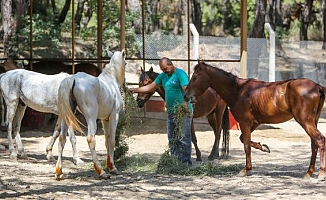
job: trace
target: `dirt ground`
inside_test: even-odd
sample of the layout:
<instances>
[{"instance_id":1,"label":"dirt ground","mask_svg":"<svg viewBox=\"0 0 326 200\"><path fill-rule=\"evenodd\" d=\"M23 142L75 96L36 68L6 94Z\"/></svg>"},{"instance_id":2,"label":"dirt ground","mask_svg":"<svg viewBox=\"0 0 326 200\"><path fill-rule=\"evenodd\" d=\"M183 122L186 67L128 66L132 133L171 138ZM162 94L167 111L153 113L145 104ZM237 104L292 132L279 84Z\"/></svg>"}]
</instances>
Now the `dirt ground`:
<instances>
[{"instance_id":1,"label":"dirt ground","mask_svg":"<svg viewBox=\"0 0 326 200\"><path fill-rule=\"evenodd\" d=\"M29 160L20 159L16 162L9 159L9 152L7 148L0 150L0 199L218 199L324 199L326 195L326 181L317 181L317 173L310 180L303 179L303 175L309 165L310 153L310 140L298 124L292 120L285 123L274 125L264 125L253 133L252 140L266 144L270 147L271 153L264 153L257 150L252 150L252 159L253 169L249 176L243 177L227 174L216 176L191 176L161 175L141 172L127 173L122 171L122 175L114 176L107 180L99 180L91 166L91 158L85 136L77 136L77 145L80 157L86 162L85 166L74 166L71 158L72 154L70 142L67 141L64 152L63 171L66 179L57 182L54 177L55 163L50 163L46 161L45 148L51 134L51 128L22 131L22 137ZM128 143L130 148L128 155L135 155L140 154L158 160L160 155L167 149L167 138L165 132L165 122L164 117L143 121L143 124L134 123L129 131ZM231 130L230 151L230 158L213 161L226 166L236 164L244 166L245 158L243 147L239 140L240 130ZM203 120L197 120L196 127L199 147L203 155L203 162L206 162L213 143L213 133L207 124L203 124ZM106 152L101 131L96 137L96 148L100 159L104 161ZM322 133L326 135L326 119L321 119L318 127ZM0 133L0 144L5 146L8 144L5 132ZM199 164L195 160L195 154L193 150L193 159L194 165ZM57 142L53 151L57 156ZM317 161L317 172L319 168L319 155Z\"/></svg>"}]
</instances>

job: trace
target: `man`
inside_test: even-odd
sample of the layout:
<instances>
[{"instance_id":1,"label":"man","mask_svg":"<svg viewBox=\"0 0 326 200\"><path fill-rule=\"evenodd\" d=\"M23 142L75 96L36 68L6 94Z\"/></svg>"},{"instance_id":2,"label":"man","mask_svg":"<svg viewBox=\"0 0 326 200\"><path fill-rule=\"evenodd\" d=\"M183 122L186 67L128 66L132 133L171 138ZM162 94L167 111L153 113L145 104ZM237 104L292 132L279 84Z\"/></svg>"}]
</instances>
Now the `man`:
<instances>
[{"instance_id":1,"label":"man","mask_svg":"<svg viewBox=\"0 0 326 200\"><path fill-rule=\"evenodd\" d=\"M184 101L184 91L189 82L187 74L182 69L175 67L170 59L166 57L160 58L159 64L160 68L163 72L150 84L143 87L137 88L132 88L128 90L134 93L149 93L154 91L161 86L163 86L165 93L165 98L167 111L168 115L167 120L167 129L170 151L172 156L178 159L187 167L192 166L191 155L191 126L192 116L191 114L193 109L191 104ZM189 114L183 117L181 121L181 130L178 129L176 118L176 109L179 105L184 106L189 110Z\"/></svg>"}]
</instances>

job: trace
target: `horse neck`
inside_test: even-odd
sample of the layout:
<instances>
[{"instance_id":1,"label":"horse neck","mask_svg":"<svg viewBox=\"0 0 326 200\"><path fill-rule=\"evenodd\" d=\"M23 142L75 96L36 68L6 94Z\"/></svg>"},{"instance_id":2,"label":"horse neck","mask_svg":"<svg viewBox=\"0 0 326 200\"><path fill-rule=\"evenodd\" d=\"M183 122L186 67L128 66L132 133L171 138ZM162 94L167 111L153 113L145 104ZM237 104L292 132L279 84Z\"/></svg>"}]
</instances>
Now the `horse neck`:
<instances>
[{"instance_id":1,"label":"horse neck","mask_svg":"<svg viewBox=\"0 0 326 200\"><path fill-rule=\"evenodd\" d=\"M232 103L236 97L241 83L243 79L241 79L234 75L217 68L213 67L208 67L208 73L210 77L211 83L210 87L214 89L228 105Z\"/></svg>"}]
</instances>

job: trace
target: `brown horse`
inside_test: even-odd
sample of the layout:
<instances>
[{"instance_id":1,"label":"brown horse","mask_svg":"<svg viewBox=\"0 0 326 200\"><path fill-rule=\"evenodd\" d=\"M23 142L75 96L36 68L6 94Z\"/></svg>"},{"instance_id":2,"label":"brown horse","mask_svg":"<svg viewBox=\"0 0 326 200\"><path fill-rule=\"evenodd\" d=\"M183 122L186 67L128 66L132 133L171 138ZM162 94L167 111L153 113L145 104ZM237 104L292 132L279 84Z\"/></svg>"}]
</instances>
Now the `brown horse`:
<instances>
[{"instance_id":1,"label":"brown horse","mask_svg":"<svg viewBox=\"0 0 326 200\"><path fill-rule=\"evenodd\" d=\"M194 109L193 118L197 118L206 116L207 119L214 132L215 138L214 144L208 159L211 160L219 158L219 144L221 132L221 125L223 129L222 157L227 157L229 153L229 119L228 108L225 103L213 89L210 88L205 91L204 95L201 96L196 104L194 104ZM152 83L159 74L153 71L152 66L148 71L144 71L141 67L141 74L139 78L139 87L141 87ZM146 102L154 93L139 93L137 97L137 102L138 106L142 108ZM197 143L197 139L195 133L194 124L192 120L192 142L194 145L196 152L197 161L201 161L201 153L198 147ZM162 86L157 89L158 94L165 100L165 92Z\"/></svg>"},{"instance_id":2,"label":"brown horse","mask_svg":"<svg viewBox=\"0 0 326 200\"><path fill-rule=\"evenodd\" d=\"M24 65L25 69L34 71L39 73L51 75L60 73L61 72L65 72L69 74L72 74L72 65L68 65L62 62L56 61L42 61L34 63L32 68L30 62L28 65ZM84 72L86 73L98 77L101 72L101 70L96 66L90 63L84 62L76 64L75 65L75 73L80 72Z\"/></svg>"},{"instance_id":3,"label":"brown horse","mask_svg":"<svg viewBox=\"0 0 326 200\"><path fill-rule=\"evenodd\" d=\"M312 154L308 170L305 174L305 178L310 178L315 170L316 156L319 148L320 160L320 164L319 179L324 179L326 167L325 156L325 138L317 128L318 121L324 104L326 88L308 79L304 78L273 82L265 82L252 79L243 79L207 64L203 62L199 62L194 68L194 72L185 93L185 99L196 102L196 98L203 94L208 87L212 87L220 95L230 108L233 115L240 125L241 133L240 139L244 146L246 157L246 165L239 175L246 175L248 171L252 170L251 155L251 146L266 152L266 150L261 144L251 141L251 133L261 124L265 123L272 124L284 122L294 118L302 127L310 137Z\"/></svg>"}]
</instances>

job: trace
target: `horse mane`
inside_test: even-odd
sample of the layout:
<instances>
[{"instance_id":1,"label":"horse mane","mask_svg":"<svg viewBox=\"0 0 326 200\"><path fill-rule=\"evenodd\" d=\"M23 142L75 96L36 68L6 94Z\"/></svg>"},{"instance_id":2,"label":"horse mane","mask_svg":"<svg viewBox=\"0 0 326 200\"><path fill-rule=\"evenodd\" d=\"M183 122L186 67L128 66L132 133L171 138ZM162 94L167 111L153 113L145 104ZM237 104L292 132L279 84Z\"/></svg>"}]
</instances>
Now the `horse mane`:
<instances>
[{"instance_id":1,"label":"horse mane","mask_svg":"<svg viewBox=\"0 0 326 200\"><path fill-rule=\"evenodd\" d=\"M125 58L126 54L124 48L121 52L119 51L114 52L114 53L111 58L109 65L109 67L106 67L102 70L108 73L110 69L113 69L114 73L114 76L119 86L122 86L125 80Z\"/></svg>"},{"instance_id":2,"label":"horse mane","mask_svg":"<svg viewBox=\"0 0 326 200\"><path fill-rule=\"evenodd\" d=\"M240 78L235 75L231 73L217 67L215 67L204 62L199 62L199 63L195 65L194 70L195 71L200 65L204 65L205 67L214 68L212 69L217 70L219 71L225 75L233 79L237 79Z\"/></svg>"}]
</instances>

